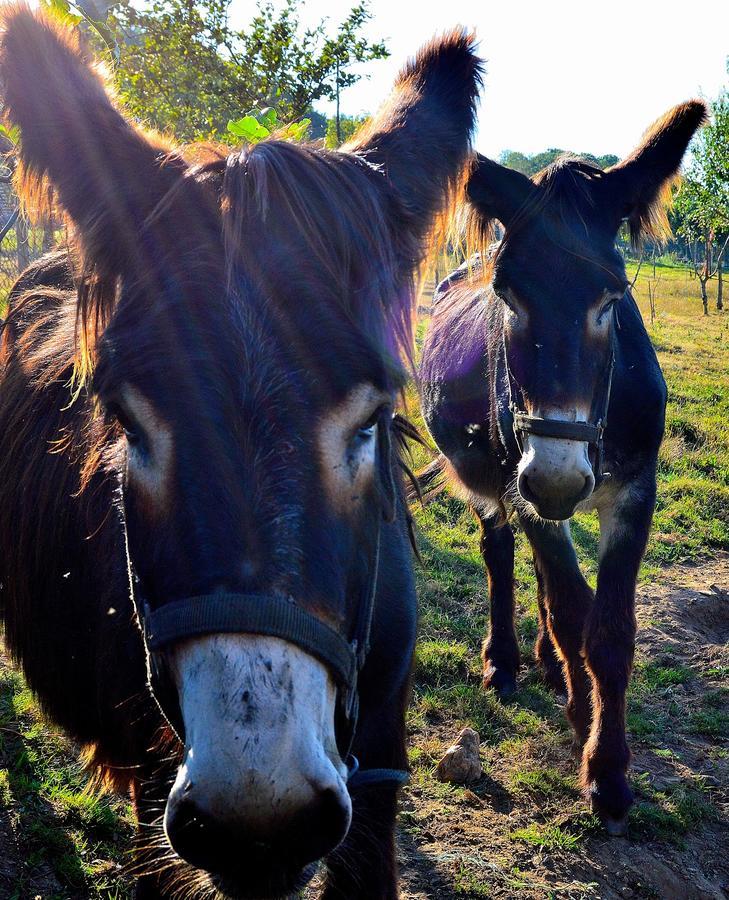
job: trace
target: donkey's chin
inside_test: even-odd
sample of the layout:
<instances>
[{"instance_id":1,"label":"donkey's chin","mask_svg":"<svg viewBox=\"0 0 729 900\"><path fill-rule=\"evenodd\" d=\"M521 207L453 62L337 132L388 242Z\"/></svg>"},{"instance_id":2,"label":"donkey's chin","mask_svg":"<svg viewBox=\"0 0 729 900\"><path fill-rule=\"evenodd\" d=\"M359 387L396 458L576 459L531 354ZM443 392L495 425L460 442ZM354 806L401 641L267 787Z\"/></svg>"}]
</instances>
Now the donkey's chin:
<instances>
[{"instance_id":1,"label":"donkey's chin","mask_svg":"<svg viewBox=\"0 0 729 900\"><path fill-rule=\"evenodd\" d=\"M578 507L578 503L558 501L541 502L537 503L532 500L528 501L539 519L557 522L570 519L575 513Z\"/></svg>"},{"instance_id":2,"label":"donkey's chin","mask_svg":"<svg viewBox=\"0 0 729 900\"><path fill-rule=\"evenodd\" d=\"M209 881L211 888L218 892L221 899L232 900L285 900L305 888L317 872L318 863L311 863L297 870L283 866L273 871L260 875L249 869L223 874L210 874Z\"/></svg>"}]
</instances>

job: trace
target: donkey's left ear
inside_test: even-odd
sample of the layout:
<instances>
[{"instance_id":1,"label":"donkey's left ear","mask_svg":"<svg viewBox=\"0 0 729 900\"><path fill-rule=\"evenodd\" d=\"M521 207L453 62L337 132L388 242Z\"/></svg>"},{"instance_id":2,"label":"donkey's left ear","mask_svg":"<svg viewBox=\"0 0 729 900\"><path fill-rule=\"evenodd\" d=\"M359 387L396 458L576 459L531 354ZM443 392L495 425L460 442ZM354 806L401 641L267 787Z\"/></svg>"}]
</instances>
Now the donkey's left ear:
<instances>
[{"instance_id":1,"label":"donkey's left ear","mask_svg":"<svg viewBox=\"0 0 729 900\"><path fill-rule=\"evenodd\" d=\"M633 243L638 245L642 237L648 236L659 240L670 232L664 208L668 193L679 170L684 154L693 135L707 119L707 110L704 101L692 100L671 109L647 130L640 145L624 160L607 171L604 183L608 196L617 203L616 214L618 221L628 219Z\"/></svg>"},{"instance_id":2,"label":"donkey's left ear","mask_svg":"<svg viewBox=\"0 0 729 900\"><path fill-rule=\"evenodd\" d=\"M472 133L475 125L476 101L482 82L483 62L476 56L474 35L459 28L425 45L417 55L400 73L391 96L367 126L343 149L355 152L381 167L400 195L409 221L404 223L416 240L424 237L431 228L434 219L444 208L461 180L470 153Z\"/></svg>"}]
</instances>

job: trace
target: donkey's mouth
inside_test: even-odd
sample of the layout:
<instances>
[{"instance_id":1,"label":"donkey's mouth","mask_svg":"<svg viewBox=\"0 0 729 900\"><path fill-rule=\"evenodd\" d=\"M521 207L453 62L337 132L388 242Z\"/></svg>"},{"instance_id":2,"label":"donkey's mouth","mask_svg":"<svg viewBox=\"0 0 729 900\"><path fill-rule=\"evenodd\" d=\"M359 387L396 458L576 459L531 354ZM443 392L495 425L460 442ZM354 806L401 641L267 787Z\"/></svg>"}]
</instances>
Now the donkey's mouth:
<instances>
[{"instance_id":1,"label":"donkey's mouth","mask_svg":"<svg viewBox=\"0 0 729 900\"><path fill-rule=\"evenodd\" d=\"M235 872L210 876L211 885L227 900L284 900L303 890L316 873L319 863L311 863L298 870L283 867L264 873L249 869L242 869Z\"/></svg>"},{"instance_id":2,"label":"donkey's mouth","mask_svg":"<svg viewBox=\"0 0 729 900\"><path fill-rule=\"evenodd\" d=\"M571 502L566 503L557 501L553 502L541 502L538 504L531 500L530 503L541 520L558 522L570 519L576 511L577 505Z\"/></svg>"}]
</instances>

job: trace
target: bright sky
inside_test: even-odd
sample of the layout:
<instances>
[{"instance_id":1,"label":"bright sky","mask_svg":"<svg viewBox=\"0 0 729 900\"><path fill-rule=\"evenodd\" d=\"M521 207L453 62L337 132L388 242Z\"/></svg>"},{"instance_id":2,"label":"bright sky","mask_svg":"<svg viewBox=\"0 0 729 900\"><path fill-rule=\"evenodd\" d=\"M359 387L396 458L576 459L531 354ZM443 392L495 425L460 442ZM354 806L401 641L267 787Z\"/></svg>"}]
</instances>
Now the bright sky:
<instances>
[{"instance_id":1,"label":"bright sky","mask_svg":"<svg viewBox=\"0 0 729 900\"><path fill-rule=\"evenodd\" d=\"M477 149L495 158L504 148L533 153L555 146L579 152L627 154L647 126L672 105L697 95L712 99L728 81L726 62L729 51L729 2L718 0L600 0L472 0L371 0L372 21L368 24L368 37L386 40L391 58L366 65L370 77L342 93L342 111L349 114L374 111L385 97L400 66L431 35L459 23L476 29L488 67L480 114ZM335 25L355 0L304 0L305 25L326 17ZM255 0L233 0L233 24L244 25L255 11Z\"/></svg>"}]
</instances>

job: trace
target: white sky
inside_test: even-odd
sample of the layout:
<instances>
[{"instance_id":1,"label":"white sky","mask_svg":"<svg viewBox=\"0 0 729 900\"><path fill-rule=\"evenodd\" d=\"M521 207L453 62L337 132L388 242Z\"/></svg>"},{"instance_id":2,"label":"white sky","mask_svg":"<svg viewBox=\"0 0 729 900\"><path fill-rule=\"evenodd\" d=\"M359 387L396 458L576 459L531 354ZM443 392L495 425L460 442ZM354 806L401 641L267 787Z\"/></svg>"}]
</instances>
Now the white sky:
<instances>
[{"instance_id":1,"label":"white sky","mask_svg":"<svg viewBox=\"0 0 729 900\"><path fill-rule=\"evenodd\" d=\"M370 77L342 93L342 111L349 114L374 111L385 97L400 66L430 36L457 23L476 28L487 67L477 138L477 149L495 158L504 148L534 153L554 146L579 152L627 154L646 127L672 105L697 95L712 99L727 82L726 61L729 51L729 2L725 0L572 0L371 0L372 21L368 24L368 37L386 40L391 58L366 65ZM304 0L305 25L328 17L334 26L345 15L355 0ZM255 0L233 0L233 24L244 25L255 11Z\"/></svg>"}]
</instances>

